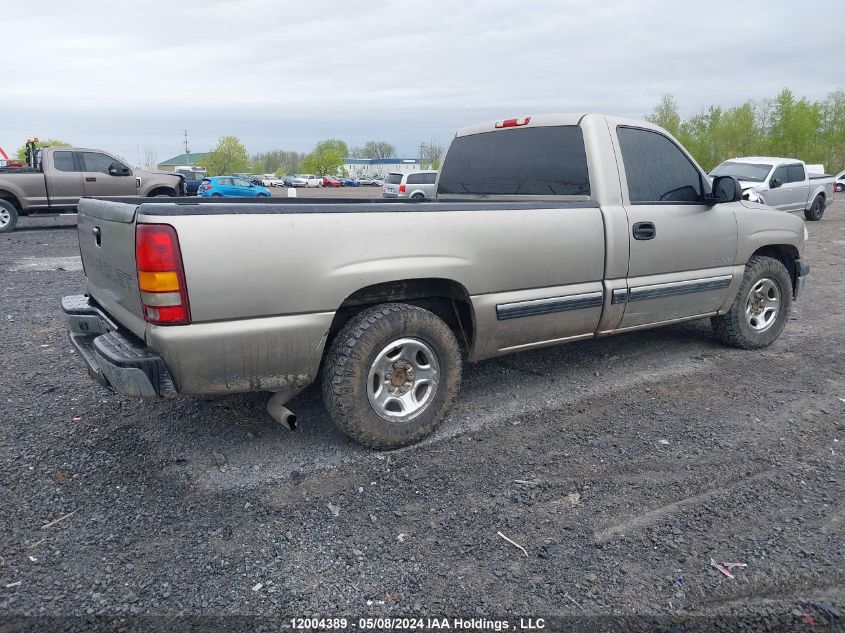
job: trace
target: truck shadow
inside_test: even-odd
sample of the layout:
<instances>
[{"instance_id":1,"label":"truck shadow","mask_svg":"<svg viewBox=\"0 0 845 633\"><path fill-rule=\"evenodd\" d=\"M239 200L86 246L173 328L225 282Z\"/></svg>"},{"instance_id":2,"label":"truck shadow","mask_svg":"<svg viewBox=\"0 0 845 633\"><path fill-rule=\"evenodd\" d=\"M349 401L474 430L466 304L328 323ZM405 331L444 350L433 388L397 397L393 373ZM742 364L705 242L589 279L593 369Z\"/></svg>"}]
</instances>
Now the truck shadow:
<instances>
[{"instance_id":1,"label":"truck shadow","mask_svg":"<svg viewBox=\"0 0 845 633\"><path fill-rule=\"evenodd\" d=\"M735 353L721 345L712 334L707 320L669 326L665 328L529 351L469 365L465 370L462 390L452 414L432 436L418 445L399 450L410 451L466 433L495 429L504 419L511 420L585 399L627 389L632 385L705 369L722 353ZM352 442L335 427L324 408L319 384L315 383L288 404L299 419L298 429L292 433L268 416L265 407L268 394L256 393L214 398L184 398L162 404L158 414L166 431L166 440L184 448L177 470L203 488L212 489L258 486L299 478L349 462L372 459L383 455Z\"/></svg>"}]
</instances>

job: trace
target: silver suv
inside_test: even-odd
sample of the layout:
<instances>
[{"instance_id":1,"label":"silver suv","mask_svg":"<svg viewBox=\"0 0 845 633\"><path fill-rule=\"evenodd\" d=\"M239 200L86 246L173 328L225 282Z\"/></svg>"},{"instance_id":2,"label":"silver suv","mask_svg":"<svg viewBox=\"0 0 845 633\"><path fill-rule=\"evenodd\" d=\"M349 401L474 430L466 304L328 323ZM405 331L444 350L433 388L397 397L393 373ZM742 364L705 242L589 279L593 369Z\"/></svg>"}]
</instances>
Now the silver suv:
<instances>
[{"instance_id":1,"label":"silver suv","mask_svg":"<svg viewBox=\"0 0 845 633\"><path fill-rule=\"evenodd\" d=\"M410 172L405 174L399 173L389 173L384 181L383 190L383 198L409 198L415 200L422 200L435 198L437 170L428 170L426 171Z\"/></svg>"}]
</instances>

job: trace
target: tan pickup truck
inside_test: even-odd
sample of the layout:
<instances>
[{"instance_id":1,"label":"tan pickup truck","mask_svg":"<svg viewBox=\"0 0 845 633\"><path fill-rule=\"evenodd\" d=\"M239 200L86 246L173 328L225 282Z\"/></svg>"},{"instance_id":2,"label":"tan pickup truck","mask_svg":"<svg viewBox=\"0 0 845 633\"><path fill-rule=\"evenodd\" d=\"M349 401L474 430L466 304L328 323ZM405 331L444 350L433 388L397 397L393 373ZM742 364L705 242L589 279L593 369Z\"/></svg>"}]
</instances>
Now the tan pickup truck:
<instances>
[{"instance_id":1,"label":"tan pickup truck","mask_svg":"<svg viewBox=\"0 0 845 633\"><path fill-rule=\"evenodd\" d=\"M123 161L101 150L78 148L48 148L39 151L39 155L33 166L21 168L5 168L0 171L0 233L13 231L20 215L49 212L74 211L81 197L118 196L176 196L184 194L184 178L180 175L131 168Z\"/></svg>"},{"instance_id":2,"label":"tan pickup truck","mask_svg":"<svg viewBox=\"0 0 845 633\"><path fill-rule=\"evenodd\" d=\"M433 431L452 407L460 386L463 363L544 346L618 334L692 319L711 318L716 337L728 344L748 349L769 346L780 334L806 281L810 266L802 258L806 235L802 219L743 199L739 182L731 176L710 179L676 140L651 123L594 114L536 116L485 123L460 130L449 147L437 181L437 200L430 202L334 199L81 200L78 229L88 293L63 298L71 339L96 380L122 394L144 397L274 391L267 408L279 421L294 424L285 403L320 374L324 399L331 418L351 437L373 448L392 448L416 442Z\"/></svg>"}]
</instances>

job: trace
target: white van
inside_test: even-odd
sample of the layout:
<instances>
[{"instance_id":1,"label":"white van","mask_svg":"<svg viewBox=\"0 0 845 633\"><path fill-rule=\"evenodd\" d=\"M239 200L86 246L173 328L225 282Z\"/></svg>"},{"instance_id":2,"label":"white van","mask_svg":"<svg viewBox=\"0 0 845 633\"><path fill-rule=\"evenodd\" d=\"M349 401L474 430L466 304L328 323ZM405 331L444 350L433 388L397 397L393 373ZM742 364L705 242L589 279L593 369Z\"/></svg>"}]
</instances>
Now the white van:
<instances>
[{"instance_id":1,"label":"white van","mask_svg":"<svg viewBox=\"0 0 845 633\"><path fill-rule=\"evenodd\" d=\"M384 181L383 198L409 198L413 200L422 200L435 198L437 170L427 170L405 173L405 174L394 172L388 174Z\"/></svg>"}]
</instances>

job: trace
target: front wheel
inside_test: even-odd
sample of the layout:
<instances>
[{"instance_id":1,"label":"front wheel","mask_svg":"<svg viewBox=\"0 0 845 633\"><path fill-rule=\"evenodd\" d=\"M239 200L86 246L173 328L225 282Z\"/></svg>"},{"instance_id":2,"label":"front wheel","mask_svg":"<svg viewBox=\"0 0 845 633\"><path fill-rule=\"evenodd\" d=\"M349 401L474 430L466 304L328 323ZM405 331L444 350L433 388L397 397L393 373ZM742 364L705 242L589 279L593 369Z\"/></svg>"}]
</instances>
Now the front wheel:
<instances>
[{"instance_id":1,"label":"front wheel","mask_svg":"<svg viewBox=\"0 0 845 633\"><path fill-rule=\"evenodd\" d=\"M257 196L259 198L266 198L267 196L267 194L263 193L258 193Z\"/></svg>"},{"instance_id":2,"label":"front wheel","mask_svg":"<svg viewBox=\"0 0 845 633\"><path fill-rule=\"evenodd\" d=\"M456 338L446 323L428 310L408 304L390 303L376 306L363 311L348 322L333 341L324 364L322 380L323 396L327 410L337 426L351 438L371 448L392 449L416 443L432 433L444 419L455 401L461 382L462 361Z\"/></svg>"},{"instance_id":3,"label":"front wheel","mask_svg":"<svg viewBox=\"0 0 845 633\"><path fill-rule=\"evenodd\" d=\"M825 200L823 196L819 195L814 200L810 208L804 211L805 219L809 221L818 221L823 217L825 209Z\"/></svg>"},{"instance_id":4,"label":"front wheel","mask_svg":"<svg viewBox=\"0 0 845 633\"><path fill-rule=\"evenodd\" d=\"M745 349L755 349L769 346L779 337L786 323L792 304L792 282L788 271L781 261L766 256L755 256L747 263L742 282L729 312L711 319L712 326L718 337L726 344Z\"/></svg>"},{"instance_id":5,"label":"front wheel","mask_svg":"<svg viewBox=\"0 0 845 633\"><path fill-rule=\"evenodd\" d=\"M0 233L5 233L13 231L18 223L19 215L14 205L7 201L0 199Z\"/></svg>"}]
</instances>

